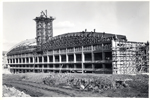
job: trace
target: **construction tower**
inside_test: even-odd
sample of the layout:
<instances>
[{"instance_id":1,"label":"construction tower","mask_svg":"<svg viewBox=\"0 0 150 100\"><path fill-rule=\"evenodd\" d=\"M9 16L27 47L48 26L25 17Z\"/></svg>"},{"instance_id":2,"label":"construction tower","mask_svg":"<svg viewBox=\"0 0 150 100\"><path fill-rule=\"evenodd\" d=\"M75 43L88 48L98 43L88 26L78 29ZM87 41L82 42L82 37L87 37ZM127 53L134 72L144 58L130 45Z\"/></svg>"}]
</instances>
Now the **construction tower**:
<instances>
[{"instance_id":1,"label":"construction tower","mask_svg":"<svg viewBox=\"0 0 150 100\"><path fill-rule=\"evenodd\" d=\"M42 10L40 17L36 17L34 20L36 21L36 41L38 46L40 46L44 43L48 41L52 36L53 38L53 27L52 23L55 18L51 17L53 16L48 17L47 14L47 9L44 13Z\"/></svg>"}]
</instances>

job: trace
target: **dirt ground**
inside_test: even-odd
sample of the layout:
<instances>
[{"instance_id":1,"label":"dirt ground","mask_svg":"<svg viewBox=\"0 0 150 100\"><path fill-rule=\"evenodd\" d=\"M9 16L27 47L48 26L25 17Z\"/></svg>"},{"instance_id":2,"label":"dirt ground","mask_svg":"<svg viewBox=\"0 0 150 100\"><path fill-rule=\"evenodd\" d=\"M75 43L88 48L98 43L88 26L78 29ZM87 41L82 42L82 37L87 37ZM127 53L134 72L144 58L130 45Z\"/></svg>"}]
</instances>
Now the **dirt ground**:
<instances>
[{"instance_id":1,"label":"dirt ground","mask_svg":"<svg viewBox=\"0 0 150 100\"><path fill-rule=\"evenodd\" d=\"M46 85L32 82L26 81L18 81L10 80L12 81L4 80L3 83L4 84L11 87L12 86L20 90L26 92L24 93L28 94L33 97L98 97L102 96L98 93L92 93L84 91L75 90L66 88L55 87L51 87Z\"/></svg>"},{"instance_id":2,"label":"dirt ground","mask_svg":"<svg viewBox=\"0 0 150 100\"><path fill-rule=\"evenodd\" d=\"M149 77L144 75L131 76L129 75L123 76L119 75L115 76L111 75L85 75L71 74L75 77L83 77L85 78L98 77L105 78L103 77L113 78L117 78L115 79L122 78L129 78L133 80L133 81L129 83L130 87L129 88L117 89L111 89L99 92L88 91L77 89L72 88L65 86L50 86L43 83L43 78L44 78L50 75L48 74L10 74L6 74L8 75L3 75L3 85L9 86L10 87L14 87L19 90L24 92L32 97L142 97L147 98L148 96L148 83ZM140 86L142 87L139 87Z\"/></svg>"}]
</instances>

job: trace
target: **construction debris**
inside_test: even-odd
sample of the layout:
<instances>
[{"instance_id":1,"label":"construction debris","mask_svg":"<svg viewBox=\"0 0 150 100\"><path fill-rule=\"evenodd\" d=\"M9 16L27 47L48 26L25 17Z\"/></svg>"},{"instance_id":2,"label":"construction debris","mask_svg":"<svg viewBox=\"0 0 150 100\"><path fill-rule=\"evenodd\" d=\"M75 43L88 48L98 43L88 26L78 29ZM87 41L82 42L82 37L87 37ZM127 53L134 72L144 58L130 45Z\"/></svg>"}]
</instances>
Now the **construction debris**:
<instances>
[{"instance_id":1,"label":"construction debris","mask_svg":"<svg viewBox=\"0 0 150 100\"><path fill-rule=\"evenodd\" d=\"M30 95L26 94L22 91L20 91L13 87L8 87L5 85L3 85L3 97L30 97Z\"/></svg>"}]
</instances>

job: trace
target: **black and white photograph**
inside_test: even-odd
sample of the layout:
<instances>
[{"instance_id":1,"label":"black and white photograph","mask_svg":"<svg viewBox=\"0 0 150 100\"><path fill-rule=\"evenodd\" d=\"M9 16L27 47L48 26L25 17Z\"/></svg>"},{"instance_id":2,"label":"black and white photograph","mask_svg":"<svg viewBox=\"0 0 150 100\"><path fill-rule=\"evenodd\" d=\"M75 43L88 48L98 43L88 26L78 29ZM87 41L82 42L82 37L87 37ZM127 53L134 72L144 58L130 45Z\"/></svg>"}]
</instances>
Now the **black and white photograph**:
<instances>
[{"instance_id":1,"label":"black and white photograph","mask_svg":"<svg viewBox=\"0 0 150 100\"><path fill-rule=\"evenodd\" d=\"M2 53L1 51L2 59L2 86L1 86L3 98L8 97L87 97L110 98L149 98L149 1L25 1L21 2L17 1L12 2L10 1L4 2L3 0L2 5Z\"/></svg>"}]
</instances>

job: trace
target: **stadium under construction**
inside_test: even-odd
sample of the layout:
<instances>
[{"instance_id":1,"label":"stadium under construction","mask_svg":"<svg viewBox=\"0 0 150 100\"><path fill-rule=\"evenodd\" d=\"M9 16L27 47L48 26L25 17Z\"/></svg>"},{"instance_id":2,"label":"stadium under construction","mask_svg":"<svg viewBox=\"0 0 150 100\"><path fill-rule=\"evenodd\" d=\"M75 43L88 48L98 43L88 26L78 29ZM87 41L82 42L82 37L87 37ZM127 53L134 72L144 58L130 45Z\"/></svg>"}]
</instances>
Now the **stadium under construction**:
<instances>
[{"instance_id":1,"label":"stadium under construction","mask_svg":"<svg viewBox=\"0 0 150 100\"><path fill-rule=\"evenodd\" d=\"M67 33L62 35L60 35L53 37L53 27L52 23L55 18L47 16L47 11L45 12L42 11L40 16L35 18L36 26L36 38L31 40L26 40L18 44L11 49L7 54L7 58L9 69L11 73L53 73L51 72L58 73L88 73L111 74L135 74L143 72L148 72L149 64L149 42L142 43L144 42L133 42L127 40L126 36L107 33L101 32L96 32L95 28L92 32L89 32L85 29L84 31L80 32Z\"/></svg>"}]
</instances>

